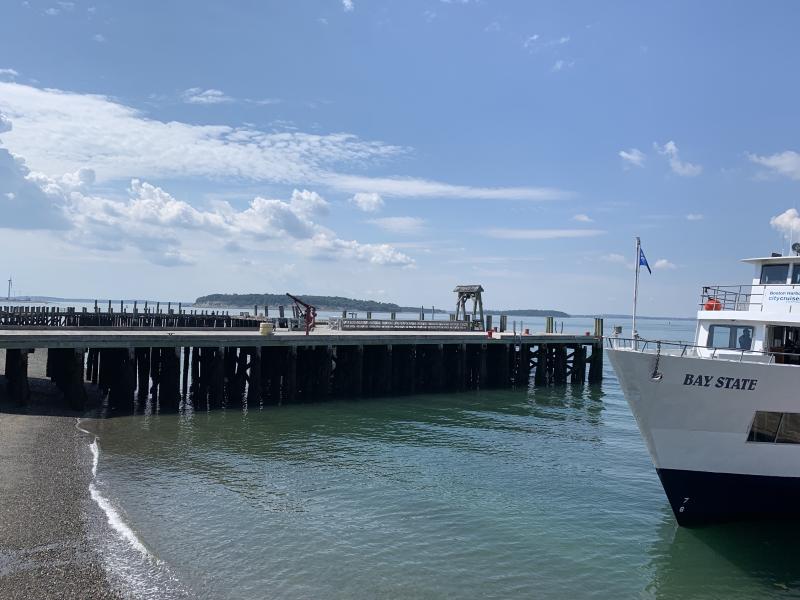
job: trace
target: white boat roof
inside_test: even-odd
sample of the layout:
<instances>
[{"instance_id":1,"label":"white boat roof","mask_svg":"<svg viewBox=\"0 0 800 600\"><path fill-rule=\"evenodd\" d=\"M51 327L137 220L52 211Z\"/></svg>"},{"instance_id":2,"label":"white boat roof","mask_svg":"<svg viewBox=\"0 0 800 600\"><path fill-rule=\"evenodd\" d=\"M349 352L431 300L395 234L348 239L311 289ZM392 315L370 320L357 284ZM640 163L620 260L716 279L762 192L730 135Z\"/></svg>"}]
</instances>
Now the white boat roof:
<instances>
[{"instance_id":1,"label":"white boat roof","mask_svg":"<svg viewBox=\"0 0 800 600\"><path fill-rule=\"evenodd\" d=\"M750 258L742 259L741 262L746 263L752 264L775 263L800 262L800 256L794 255L786 255L782 256L775 256L755 258Z\"/></svg>"}]
</instances>

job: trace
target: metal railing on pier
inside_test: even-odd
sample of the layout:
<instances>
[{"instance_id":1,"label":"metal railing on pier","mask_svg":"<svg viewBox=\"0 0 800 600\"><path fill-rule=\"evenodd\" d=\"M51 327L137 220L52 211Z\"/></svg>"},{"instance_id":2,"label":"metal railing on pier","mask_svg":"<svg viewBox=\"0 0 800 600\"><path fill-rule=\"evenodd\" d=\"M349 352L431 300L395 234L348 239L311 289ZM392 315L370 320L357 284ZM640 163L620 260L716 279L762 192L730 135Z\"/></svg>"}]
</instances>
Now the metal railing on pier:
<instances>
[{"instance_id":1,"label":"metal railing on pier","mask_svg":"<svg viewBox=\"0 0 800 600\"><path fill-rule=\"evenodd\" d=\"M473 323L469 321L453 320L401 320L379 319L337 318L329 318L329 329L343 331L420 331L474 331Z\"/></svg>"}]
</instances>

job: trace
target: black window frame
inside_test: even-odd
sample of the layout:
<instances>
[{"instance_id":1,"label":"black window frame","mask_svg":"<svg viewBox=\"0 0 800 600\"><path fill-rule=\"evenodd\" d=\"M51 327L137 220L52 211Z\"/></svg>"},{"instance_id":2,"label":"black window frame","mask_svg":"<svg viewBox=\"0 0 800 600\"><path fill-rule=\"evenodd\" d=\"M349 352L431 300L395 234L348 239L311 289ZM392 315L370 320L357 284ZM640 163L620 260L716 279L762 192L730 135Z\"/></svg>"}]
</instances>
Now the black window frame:
<instances>
[{"instance_id":1,"label":"black window frame","mask_svg":"<svg viewBox=\"0 0 800 600\"><path fill-rule=\"evenodd\" d=\"M734 350L752 350L755 330L754 326L723 323L709 325L709 329L706 346L710 348ZM714 337L714 330L719 327L724 327L729 329L728 341L729 345L725 347L716 346L712 345ZM738 344L738 336L739 338L738 330L745 329L749 330L751 340L749 348L740 348Z\"/></svg>"},{"instance_id":2,"label":"black window frame","mask_svg":"<svg viewBox=\"0 0 800 600\"><path fill-rule=\"evenodd\" d=\"M760 276L760 285L775 285L786 284L789 279L790 269L791 263L772 263L762 264ZM786 271L785 275L782 281L765 281L765 270L777 267L785 267Z\"/></svg>"},{"instance_id":3,"label":"black window frame","mask_svg":"<svg viewBox=\"0 0 800 600\"><path fill-rule=\"evenodd\" d=\"M796 419L800 419L800 413L796 413L775 411L755 411L750 427L748 431L747 442L760 443L783 444L792 444L796 445L800 444L800 436L796 436L795 440L790 439L786 434L784 423L787 418ZM769 417L778 417L778 421L774 431L766 432L755 427L759 418L765 420ZM784 437L781 439L782 433Z\"/></svg>"}]
</instances>

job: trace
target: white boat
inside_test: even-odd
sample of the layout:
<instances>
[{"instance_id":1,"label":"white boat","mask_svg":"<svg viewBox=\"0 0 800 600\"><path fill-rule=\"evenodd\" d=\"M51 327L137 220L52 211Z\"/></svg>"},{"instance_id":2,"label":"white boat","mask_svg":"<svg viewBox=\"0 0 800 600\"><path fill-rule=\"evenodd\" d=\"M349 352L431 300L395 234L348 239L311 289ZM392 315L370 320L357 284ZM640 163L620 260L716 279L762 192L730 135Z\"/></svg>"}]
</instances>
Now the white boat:
<instances>
[{"instance_id":1,"label":"white boat","mask_svg":"<svg viewBox=\"0 0 800 600\"><path fill-rule=\"evenodd\" d=\"M640 430L678 523L689 526L719 521L760 518L800 517L800 256L773 256L743 260L756 268L752 283L746 285L703 287L694 344L609 337L609 357Z\"/></svg>"}]
</instances>

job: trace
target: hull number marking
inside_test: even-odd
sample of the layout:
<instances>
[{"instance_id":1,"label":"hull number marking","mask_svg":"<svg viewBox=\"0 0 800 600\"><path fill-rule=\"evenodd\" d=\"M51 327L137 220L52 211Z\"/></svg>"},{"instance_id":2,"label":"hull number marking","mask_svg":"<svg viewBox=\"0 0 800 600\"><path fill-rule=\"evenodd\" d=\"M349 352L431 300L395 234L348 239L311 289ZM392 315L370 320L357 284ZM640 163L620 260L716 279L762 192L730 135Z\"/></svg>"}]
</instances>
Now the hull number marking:
<instances>
[{"instance_id":1,"label":"hull number marking","mask_svg":"<svg viewBox=\"0 0 800 600\"><path fill-rule=\"evenodd\" d=\"M711 387L726 389L736 389L746 391L755 391L758 381L757 379L726 377L715 377L712 375L694 374L686 373L682 384L686 386Z\"/></svg>"}]
</instances>

